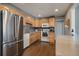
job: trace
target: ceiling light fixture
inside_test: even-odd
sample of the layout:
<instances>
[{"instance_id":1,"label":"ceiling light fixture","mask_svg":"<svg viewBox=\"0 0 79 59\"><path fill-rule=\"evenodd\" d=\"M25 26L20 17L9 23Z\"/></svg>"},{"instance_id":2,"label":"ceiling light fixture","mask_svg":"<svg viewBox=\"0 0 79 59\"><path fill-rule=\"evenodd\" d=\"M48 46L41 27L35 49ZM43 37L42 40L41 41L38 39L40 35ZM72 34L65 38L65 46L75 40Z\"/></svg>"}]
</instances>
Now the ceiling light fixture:
<instances>
[{"instance_id":1,"label":"ceiling light fixture","mask_svg":"<svg viewBox=\"0 0 79 59\"><path fill-rule=\"evenodd\" d=\"M55 12L58 12L58 9L55 9Z\"/></svg>"},{"instance_id":2,"label":"ceiling light fixture","mask_svg":"<svg viewBox=\"0 0 79 59\"><path fill-rule=\"evenodd\" d=\"M39 17L41 17L40 13L38 16Z\"/></svg>"},{"instance_id":3,"label":"ceiling light fixture","mask_svg":"<svg viewBox=\"0 0 79 59\"><path fill-rule=\"evenodd\" d=\"M27 17L30 18L32 17Z\"/></svg>"}]
</instances>

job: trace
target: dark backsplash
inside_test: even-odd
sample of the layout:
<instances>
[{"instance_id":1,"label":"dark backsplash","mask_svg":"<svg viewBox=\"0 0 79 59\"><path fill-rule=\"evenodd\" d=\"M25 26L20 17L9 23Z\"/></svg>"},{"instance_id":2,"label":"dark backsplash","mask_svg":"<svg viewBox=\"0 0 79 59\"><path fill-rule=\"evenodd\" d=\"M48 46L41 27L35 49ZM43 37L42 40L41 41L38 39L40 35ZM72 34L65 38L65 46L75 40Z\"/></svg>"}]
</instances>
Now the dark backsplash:
<instances>
[{"instance_id":1,"label":"dark backsplash","mask_svg":"<svg viewBox=\"0 0 79 59\"><path fill-rule=\"evenodd\" d=\"M55 32L55 27L32 27L32 25L31 24L27 24L23 26L23 30L24 34L27 33L39 31L42 31L42 29L49 29L49 32Z\"/></svg>"}]
</instances>

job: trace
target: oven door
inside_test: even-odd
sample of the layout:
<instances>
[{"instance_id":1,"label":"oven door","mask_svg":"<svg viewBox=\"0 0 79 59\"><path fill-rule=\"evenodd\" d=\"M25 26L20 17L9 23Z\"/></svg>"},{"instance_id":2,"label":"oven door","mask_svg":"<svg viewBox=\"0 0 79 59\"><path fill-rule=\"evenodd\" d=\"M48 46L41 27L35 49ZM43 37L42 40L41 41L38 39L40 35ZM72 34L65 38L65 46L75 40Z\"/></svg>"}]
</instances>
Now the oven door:
<instances>
[{"instance_id":1,"label":"oven door","mask_svg":"<svg viewBox=\"0 0 79 59\"><path fill-rule=\"evenodd\" d=\"M47 32L43 32L42 35L44 37L48 37L48 33Z\"/></svg>"},{"instance_id":2,"label":"oven door","mask_svg":"<svg viewBox=\"0 0 79 59\"><path fill-rule=\"evenodd\" d=\"M41 41L49 42L49 33L46 29L46 31L43 30L41 33Z\"/></svg>"}]
</instances>

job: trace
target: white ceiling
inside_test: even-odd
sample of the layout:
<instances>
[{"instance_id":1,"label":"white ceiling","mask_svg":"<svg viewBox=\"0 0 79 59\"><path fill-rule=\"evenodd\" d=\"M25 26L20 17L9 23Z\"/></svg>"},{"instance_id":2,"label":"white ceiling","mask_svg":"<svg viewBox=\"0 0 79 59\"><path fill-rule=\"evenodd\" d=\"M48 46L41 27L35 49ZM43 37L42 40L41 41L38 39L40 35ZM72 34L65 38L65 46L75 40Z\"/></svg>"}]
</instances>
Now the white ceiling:
<instances>
[{"instance_id":1,"label":"white ceiling","mask_svg":"<svg viewBox=\"0 0 79 59\"><path fill-rule=\"evenodd\" d=\"M53 16L59 16L57 17L65 15L65 13L66 13L68 9L71 5L70 3L12 3L13 5L19 8L25 12L28 13L34 17L39 17L38 15L40 15L40 17L46 17ZM55 12L55 9L59 9L59 11L57 12Z\"/></svg>"}]
</instances>

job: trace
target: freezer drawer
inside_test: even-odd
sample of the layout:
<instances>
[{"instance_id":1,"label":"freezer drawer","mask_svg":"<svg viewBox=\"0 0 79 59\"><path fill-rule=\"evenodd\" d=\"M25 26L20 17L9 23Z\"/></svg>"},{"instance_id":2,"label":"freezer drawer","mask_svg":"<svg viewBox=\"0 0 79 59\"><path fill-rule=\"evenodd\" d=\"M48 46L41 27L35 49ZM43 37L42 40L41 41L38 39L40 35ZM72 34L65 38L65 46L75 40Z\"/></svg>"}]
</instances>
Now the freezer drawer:
<instances>
[{"instance_id":1,"label":"freezer drawer","mask_svg":"<svg viewBox=\"0 0 79 59\"><path fill-rule=\"evenodd\" d=\"M0 43L0 56L2 56L2 43Z\"/></svg>"},{"instance_id":2,"label":"freezer drawer","mask_svg":"<svg viewBox=\"0 0 79 59\"><path fill-rule=\"evenodd\" d=\"M23 41L21 41L17 43L17 55L20 56L22 54L23 50Z\"/></svg>"},{"instance_id":3,"label":"freezer drawer","mask_svg":"<svg viewBox=\"0 0 79 59\"><path fill-rule=\"evenodd\" d=\"M10 43L12 44L7 43L9 44L4 44L3 47L3 56L15 56L17 51L16 43L12 43L14 44Z\"/></svg>"}]
</instances>

